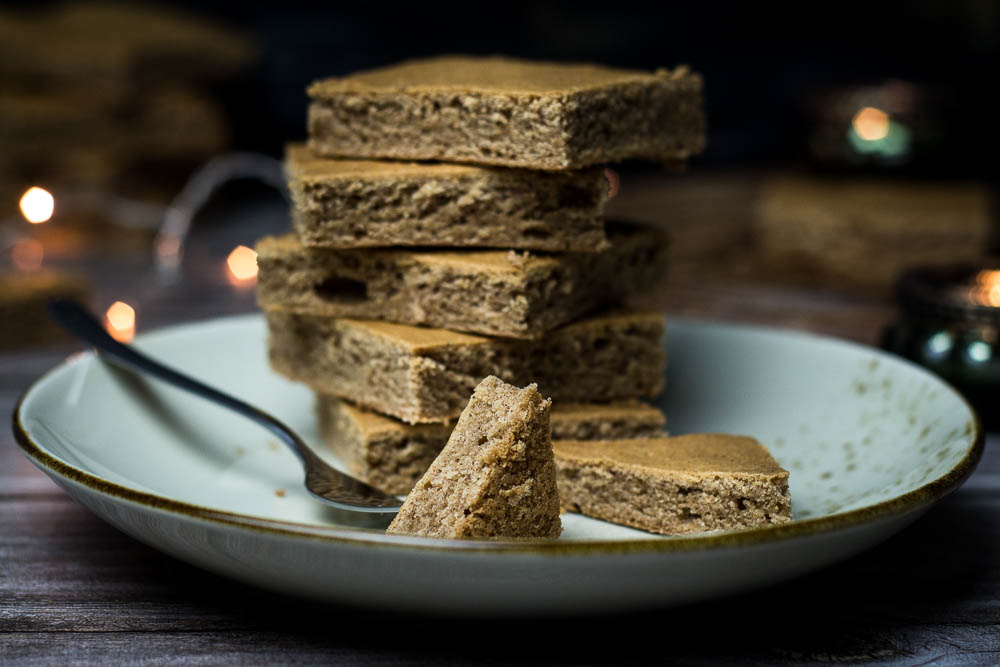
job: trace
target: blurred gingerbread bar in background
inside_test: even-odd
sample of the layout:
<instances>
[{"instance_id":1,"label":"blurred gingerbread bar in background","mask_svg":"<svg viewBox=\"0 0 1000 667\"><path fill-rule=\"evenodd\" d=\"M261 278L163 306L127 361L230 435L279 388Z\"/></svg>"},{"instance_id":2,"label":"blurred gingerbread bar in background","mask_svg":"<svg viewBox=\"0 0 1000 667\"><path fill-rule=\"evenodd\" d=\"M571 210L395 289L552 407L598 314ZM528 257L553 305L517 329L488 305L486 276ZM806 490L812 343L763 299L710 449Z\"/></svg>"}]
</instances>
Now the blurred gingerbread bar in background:
<instances>
[{"instance_id":1,"label":"blurred gingerbread bar in background","mask_svg":"<svg viewBox=\"0 0 1000 667\"><path fill-rule=\"evenodd\" d=\"M230 130L214 87L246 66L254 56L251 44L237 33L169 9L131 4L102 2L32 6L0 11L0 309L0 348L27 347L57 340L61 334L48 320L45 304L56 296L88 301L89 284L75 273L95 254L128 255L132 261L148 257L151 240L165 208L197 167L229 146Z\"/></svg>"},{"instance_id":2,"label":"blurred gingerbread bar in background","mask_svg":"<svg viewBox=\"0 0 1000 667\"><path fill-rule=\"evenodd\" d=\"M169 9L114 3L83 3L52 6L33 11L0 11L0 146L0 194L5 216L16 212L17 197L31 184L98 189L160 202L167 201L197 165L227 146L230 136L223 112L210 93L210 86L246 66L254 55L250 43L236 33ZM154 179L135 176L148 164L160 165Z\"/></svg>"},{"instance_id":3,"label":"blurred gingerbread bar in background","mask_svg":"<svg viewBox=\"0 0 1000 667\"><path fill-rule=\"evenodd\" d=\"M806 281L841 286L889 289L907 268L981 261L989 255L993 223L989 190L976 184L928 183L897 180L792 176L771 178L762 185L754 229L762 265L773 271L782 271Z\"/></svg>"}]
</instances>

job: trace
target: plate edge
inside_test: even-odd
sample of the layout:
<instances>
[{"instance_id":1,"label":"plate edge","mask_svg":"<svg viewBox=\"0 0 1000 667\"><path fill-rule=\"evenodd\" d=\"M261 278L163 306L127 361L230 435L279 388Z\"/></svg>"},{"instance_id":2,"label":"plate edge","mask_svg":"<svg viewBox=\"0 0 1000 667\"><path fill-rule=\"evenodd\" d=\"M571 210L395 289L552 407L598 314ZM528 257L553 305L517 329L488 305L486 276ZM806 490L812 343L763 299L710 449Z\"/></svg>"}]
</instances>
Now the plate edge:
<instances>
[{"instance_id":1,"label":"plate edge","mask_svg":"<svg viewBox=\"0 0 1000 667\"><path fill-rule=\"evenodd\" d=\"M44 451L31 437L21 423L22 407L27 396L48 373L44 373L21 394L12 415L12 429L15 440L27 458L42 470L119 501L124 501L191 519L288 537L307 538L356 546L397 548L401 547L450 552L510 552L543 555L646 554L754 546L825 533L915 511L944 497L959 487L971 474L981 458L985 443L985 434L979 417L959 393L973 417L975 435L972 446L961 460L944 475L898 497L869 506L838 514L765 527L710 535L631 541L619 540L522 542L500 541L493 542L450 540L389 535L262 518L199 506L132 489L100 478L63 462Z\"/></svg>"}]
</instances>

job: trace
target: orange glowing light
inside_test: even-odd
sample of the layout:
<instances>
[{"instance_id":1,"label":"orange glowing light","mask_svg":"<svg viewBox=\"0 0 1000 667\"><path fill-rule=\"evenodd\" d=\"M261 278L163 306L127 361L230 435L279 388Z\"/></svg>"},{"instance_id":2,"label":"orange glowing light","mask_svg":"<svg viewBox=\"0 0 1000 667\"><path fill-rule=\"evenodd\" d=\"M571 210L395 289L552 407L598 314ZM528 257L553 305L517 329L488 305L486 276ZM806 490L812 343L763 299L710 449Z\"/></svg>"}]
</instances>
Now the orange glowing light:
<instances>
[{"instance_id":1,"label":"orange glowing light","mask_svg":"<svg viewBox=\"0 0 1000 667\"><path fill-rule=\"evenodd\" d=\"M970 291L970 296L973 302L982 305L996 307L1000 306L1000 270L983 270L978 272L975 279L976 285Z\"/></svg>"},{"instance_id":2,"label":"orange glowing light","mask_svg":"<svg viewBox=\"0 0 1000 667\"><path fill-rule=\"evenodd\" d=\"M27 272L36 271L41 267L44 255L43 245L35 239L22 239L14 244L11 248L11 261L17 269Z\"/></svg>"},{"instance_id":3,"label":"orange glowing light","mask_svg":"<svg viewBox=\"0 0 1000 667\"><path fill-rule=\"evenodd\" d=\"M257 253L250 248L240 245L235 248L229 255L226 261L231 282L238 285L243 285L255 282L258 271L257 262Z\"/></svg>"},{"instance_id":4,"label":"orange glowing light","mask_svg":"<svg viewBox=\"0 0 1000 667\"><path fill-rule=\"evenodd\" d=\"M33 224L39 224L47 221L53 216L55 203L53 195L46 190L40 187L35 186L28 189L22 196L19 203L20 209L23 215L27 221Z\"/></svg>"},{"instance_id":5,"label":"orange glowing light","mask_svg":"<svg viewBox=\"0 0 1000 667\"><path fill-rule=\"evenodd\" d=\"M876 141L884 138L889 134L890 126L890 119L887 113L879 109L872 107L862 107L855 115L852 121L852 126L856 134L862 139L866 141Z\"/></svg>"},{"instance_id":6,"label":"orange glowing light","mask_svg":"<svg viewBox=\"0 0 1000 667\"><path fill-rule=\"evenodd\" d=\"M129 342L134 338L135 334L136 313L134 309L129 305L121 301L116 301L106 310L105 327L108 332L115 340L125 343Z\"/></svg>"}]
</instances>

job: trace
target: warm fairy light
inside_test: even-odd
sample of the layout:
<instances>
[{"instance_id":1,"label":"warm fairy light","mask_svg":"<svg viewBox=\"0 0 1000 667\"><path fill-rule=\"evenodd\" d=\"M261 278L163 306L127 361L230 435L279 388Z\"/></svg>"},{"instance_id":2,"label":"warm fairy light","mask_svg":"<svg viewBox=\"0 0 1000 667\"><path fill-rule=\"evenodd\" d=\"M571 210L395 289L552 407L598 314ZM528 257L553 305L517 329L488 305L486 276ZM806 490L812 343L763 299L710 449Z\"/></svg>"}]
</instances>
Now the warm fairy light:
<instances>
[{"instance_id":1,"label":"warm fairy light","mask_svg":"<svg viewBox=\"0 0 1000 667\"><path fill-rule=\"evenodd\" d=\"M16 242L11 248L11 261L16 268L22 271L29 272L38 270L41 267L44 255L43 245L38 241L33 239L23 239Z\"/></svg>"},{"instance_id":2,"label":"warm fairy light","mask_svg":"<svg viewBox=\"0 0 1000 667\"><path fill-rule=\"evenodd\" d=\"M254 282L256 278L258 270L257 263L257 253L250 248L240 245L235 248L229 255L226 262L231 283L238 285L243 285Z\"/></svg>"},{"instance_id":3,"label":"warm fairy light","mask_svg":"<svg viewBox=\"0 0 1000 667\"><path fill-rule=\"evenodd\" d=\"M884 138L889 134L890 128L890 119L887 113L879 109L872 107L862 107L855 115L852 121L852 126L858 137L866 141L876 141Z\"/></svg>"},{"instance_id":4,"label":"warm fairy light","mask_svg":"<svg viewBox=\"0 0 1000 667\"><path fill-rule=\"evenodd\" d=\"M982 270L977 273L975 280L976 286L970 290L970 297L973 302L982 305L997 307L1000 306L1000 270Z\"/></svg>"},{"instance_id":5,"label":"warm fairy light","mask_svg":"<svg viewBox=\"0 0 1000 667\"><path fill-rule=\"evenodd\" d=\"M50 219L53 215L55 203L53 195L43 188L35 186L28 189L22 196L19 203L21 212L27 221L34 224L43 223Z\"/></svg>"},{"instance_id":6,"label":"warm fairy light","mask_svg":"<svg viewBox=\"0 0 1000 667\"><path fill-rule=\"evenodd\" d=\"M131 341L134 338L136 317L135 310L129 305L121 301L116 301L110 306L106 312L106 328L109 334L117 341L126 343Z\"/></svg>"}]
</instances>

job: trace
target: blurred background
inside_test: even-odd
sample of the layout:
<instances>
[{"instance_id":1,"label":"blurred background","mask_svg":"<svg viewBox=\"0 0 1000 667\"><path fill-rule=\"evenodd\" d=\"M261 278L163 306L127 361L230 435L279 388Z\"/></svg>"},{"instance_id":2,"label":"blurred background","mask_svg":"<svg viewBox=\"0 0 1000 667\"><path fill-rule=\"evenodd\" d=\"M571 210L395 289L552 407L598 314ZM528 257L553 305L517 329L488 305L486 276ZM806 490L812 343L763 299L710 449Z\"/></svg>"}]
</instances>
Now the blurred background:
<instances>
[{"instance_id":1,"label":"blurred background","mask_svg":"<svg viewBox=\"0 0 1000 667\"><path fill-rule=\"evenodd\" d=\"M996 60L1000 7L988 0L962 0L955 2L838 2L768 11L738 3L709 2L658 8L636 2L507 3L484 14L467 3L360 3L320 9L299 1L261 5L204 0L153 4L6 2L0 20L5 122L18 93L36 92L35 112L62 116L62 131L71 131L69 110L57 108L55 96L78 107L75 121L118 104L116 118L150 123L154 109L173 103L199 134L176 132L177 151L224 145L277 153L286 140L303 137L304 87L314 79L441 52L497 53L552 60L585 60L641 69L687 62L707 76L711 141L698 166L783 163L803 158L829 95L898 81L931 88L912 91L920 105L933 106L933 132L910 140L935 145L923 166L934 173L976 175L988 162L983 146L993 113L979 101ZM910 100L895 100L912 112ZM211 94L208 98L191 95L196 90ZM135 106L119 106L130 96Z\"/></svg>"},{"instance_id":2,"label":"blurred background","mask_svg":"<svg viewBox=\"0 0 1000 667\"><path fill-rule=\"evenodd\" d=\"M765 10L747 3L455 3L252 4L202 0L198 2L7 2L0 9L0 312L10 324L0 343L15 348L49 340L40 303L56 292L85 296L125 338L146 325L253 309L254 239L289 226L278 161L284 143L305 138L306 85L315 79L438 53L502 54L555 61L591 61L643 70L686 63L705 76L709 147L681 173L666 173L654 165L621 164L622 194L609 204L608 215L647 221L668 229L673 239L670 282L653 300L671 313L771 323L816 330L892 347L926 362L991 368L1000 300L1000 272L995 270L996 112L986 103L998 58L1000 4L986 0L939 2L824 2ZM961 266L962 270L920 274L900 283L907 270ZM985 362L968 351L978 341L992 350ZM927 341L944 330L952 339L933 346Z\"/></svg>"}]
</instances>

